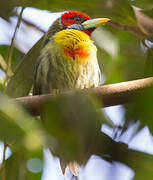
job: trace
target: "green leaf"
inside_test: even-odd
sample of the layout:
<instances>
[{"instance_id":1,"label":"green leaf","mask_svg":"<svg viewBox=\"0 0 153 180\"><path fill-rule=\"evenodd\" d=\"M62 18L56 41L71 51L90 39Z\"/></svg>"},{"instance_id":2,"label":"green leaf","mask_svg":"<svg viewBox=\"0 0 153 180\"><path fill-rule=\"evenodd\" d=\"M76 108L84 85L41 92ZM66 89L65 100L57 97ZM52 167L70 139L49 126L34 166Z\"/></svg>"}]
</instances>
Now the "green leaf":
<instances>
[{"instance_id":1,"label":"green leaf","mask_svg":"<svg viewBox=\"0 0 153 180\"><path fill-rule=\"evenodd\" d=\"M152 0L136 0L132 1L132 4L139 7L143 9L153 8L153 4Z\"/></svg>"},{"instance_id":2,"label":"green leaf","mask_svg":"<svg viewBox=\"0 0 153 180\"><path fill-rule=\"evenodd\" d=\"M94 154L98 155L104 159L110 162L114 162L115 161L123 163L132 169L135 173L135 178L136 180L138 179L142 180L147 179L152 179L153 177L153 173L152 169L153 163L153 155L138 151L128 148L128 145L120 142L116 142L114 141L108 136L103 133L100 133L96 138L96 140L94 144L95 151Z\"/></svg>"},{"instance_id":3,"label":"green leaf","mask_svg":"<svg viewBox=\"0 0 153 180\"><path fill-rule=\"evenodd\" d=\"M13 152L13 153L10 158L9 157L6 161L5 170L6 168L6 179L9 180L36 180L41 179L42 173L43 156L42 151L37 151L32 153L32 154L27 151L25 151L25 149L20 148L17 151ZM39 164L38 163L41 163L41 167L38 167ZM37 163L38 164L35 164L35 160Z\"/></svg>"},{"instance_id":4,"label":"green leaf","mask_svg":"<svg viewBox=\"0 0 153 180\"><path fill-rule=\"evenodd\" d=\"M5 166L6 172L6 179L9 180L21 180L19 179L25 180L27 179L26 166L26 158L25 153L22 152L26 152L22 149L19 149L21 150L15 153L8 159L7 158Z\"/></svg>"},{"instance_id":5,"label":"green leaf","mask_svg":"<svg viewBox=\"0 0 153 180\"><path fill-rule=\"evenodd\" d=\"M135 14L129 0L123 0L125 1L119 0L111 0L109 1L105 1L105 4L106 10L103 12L107 11L106 13L112 17L112 20L115 20L119 22L120 23L127 23L134 24L136 23L136 19Z\"/></svg>"},{"instance_id":6,"label":"green leaf","mask_svg":"<svg viewBox=\"0 0 153 180\"><path fill-rule=\"evenodd\" d=\"M0 79L0 91L4 91L4 87L2 82L1 81Z\"/></svg>"},{"instance_id":7,"label":"green leaf","mask_svg":"<svg viewBox=\"0 0 153 180\"><path fill-rule=\"evenodd\" d=\"M35 1L37 0L26 1L28 0L10 0L12 1L8 0L4 0L6 1L0 0L0 5L1 3L0 10L0 16L5 19L8 20L9 17L15 14L14 13L13 11L14 9L15 8L19 6L23 6L24 7L31 6L29 5Z\"/></svg>"},{"instance_id":8,"label":"green leaf","mask_svg":"<svg viewBox=\"0 0 153 180\"><path fill-rule=\"evenodd\" d=\"M127 153L127 157L131 158L130 159L128 164L130 164L130 168L131 166L134 171L135 171L135 175L134 180L138 180L151 179L153 178L153 173L152 169L153 163L153 155L147 154L142 152L134 151L132 151L132 150ZM128 160L127 161L128 163Z\"/></svg>"},{"instance_id":9,"label":"green leaf","mask_svg":"<svg viewBox=\"0 0 153 180\"><path fill-rule=\"evenodd\" d=\"M78 10L87 13L92 16L99 16L99 17L103 16L110 17L110 16L114 19L118 20L121 22L135 23L136 21L135 15L132 8L130 4L131 2L128 0L123 0L125 1L119 0L102 0L104 1L98 0L89 0L83 1L79 0L76 2L77 1L57 0L53 0L51 4L49 0L45 0L43 1L39 1L35 2L32 4L31 5L37 8L43 9L47 9L53 11L57 11L74 10Z\"/></svg>"},{"instance_id":10,"label":"green leaf","mask_svg":"<svg viewBox=\"0 0 153 180\"><path fill-rule=\"evenodd\" d=\"M13 0L10 4L10 2L11 1L7 0L6 1L0 0L0 5L1 3L0 10L0 16L4 18L4 19L8 19L8 17L12 15L12 11L13 9L16 5L15 0Z\"/></svg>"},{"instance_id":11,"label":"green leaf","mask_svg":"<svg viewBox=\"0 0 153 180\"><path fill-rule=\"evenodd\" d=\"M31 151L27 153L26 160L26 164L27 168L26 168L28 179L29 180L36 180L41 179L41 178L43 171L43 148L38 151L31 152Z\"/></svg>"},{"instance_id":12,"label":"green leaf","mask_svg":"<svg viewBox=\"0 0 153 180\"><path fill-rule=\"evenodd\" d=\"M143 128L144 126L148 126L152 134L153 134L153 115L152 111L153 103L153 87L151 87L144 90L139 95L138 93L136 100L135 98L135 103L127 105L126 106L126 118L127 124L131 122L131 121L135 121L135 122L139 120L140 121L140 125L139 129Z\"/></svg>"},{"instance_id":13,"label":"green leaf","mask_svg":"<svg viewBox=\"0 0 153 180\"><path fill-rule=\"evenodd\" d=\"M77 92L72 93L67 95L62 95L48 102L44 108L43 118L45 122L44 124L46 129L50 135L54 138L55 143L54 148L51 146L54 153L63 159L67 161L72 160L85 161L89 158L92 153L92 150L97 133L100 132L101 127L101 123L105 121L105 119L102 115L102 112L98 111L99 106L95 100L86 94Z\"/></svg>"},{"instance_id":14,"label":"green leaf","mask_svg":"<svg viewBox=\"0 0 153 180\"><path fill-rule=\"evenodd\" d=\"M44 136L45 133L43 131L41 126L38 121L36 121L28 115L20 105L14 102L4 95L2 94L0 94L0 125L1 123L0 130L0 139L9 142L15 142L16 145L22 146L32 151L33 150L41 148L44 142L45 137Z\"/></svg>"},{"instance_id":15,"label":"green leaf","mask_svg":"<svg viewBox=\"0 0 153 180\"><path fill-rule=\"evenodd\" d=\"M148 49L147 54L147 56L145 66L145 75L146 77L153 76L153 49Z\"/></svg>"},{"instance_id":16,"label":"green leaf","mask_svg":"<svg viewBox=\"0 0 153 180\"><path fill-rule=\"evenodd\" d=\"M43 0L45 1L38 0L40 1L36 1L32 3L31 2L31 6L33 6L37 8L43 9L47 9L53 11L53 10L60 11L71 10L69 9L74 10L78 10L76 9L81 10L81 9L83 10L87 8L83 7L86 5L86 7L91 8L91 4L92 6L95 2L96 4L96 0L88 0L84 1L78 0L78 2L74 1L60 0L52 0L52 2L51 4L49 0Z\"/></svg>"},{"instance_id":17,"label":"green leaf","mask_svg":"<svg viewBox=\"0 0 153 180\"><path fill-rule=\"evenodd\" d=\"M25 133L23 129L17 125L16 120L16 118L17 114L16 114L19 110L16 109L16 107L12 101L12 103L8 100L9 99L1 94L0 97L1 100L0 105L0 125L1 123L0 130L0 138L1 140L5 139L7 141L12 142L16 141L16 143L18 143L22 142L23 136L24 138ZM22 115L24 115L23 113Z\"/></svg>"},{"instance_id":18,"label":"green leaf","mask_svg":"<svg viewBox=\"0 0 153 180\"><path fill-rule=\"evenodd\" d=\"M41 46L43 38L41 38L30 50L24 57L22 61L18 66L14 74L9 81L7 86L6 91L7 95L11 96L12 97L20 97L28 95L32 87L33 83L34 71L34 67L36 62L39 55L40 49L41 51Z\"/></svg>"},{"instance_id":19,"label":"green leaf","mask_svg":"<svg viewBox=\"0 0 153 180\"><path fill-rule=\"evenodd\" d=\"M98 139L98 137L94 145L97 145L99 140L99 155L103 158L107 160L110 160L110 162L115 161L117 161L123 163L131 168L135 172L135 176L134 179L137 180L152 179L153 177L153 173L152 169L153 163L153 155L131 149L125 144L120 142L116 142L112 140L107 136L103 134L101 138L102 138L102 140ZM101 154L100 152L101 149Z\"/></svg>"},{"instance_id":20,"label":"green leaf","mask_svg":"<svg viewBox=\"0 0 153 180\"><path fill-rule=\"evenodd\" d=\"M11 66L11 70L14 72L16 68L16 66L20 63L22 58L24 54L16 48L14 46L12 59L11 63L12 61ZM9 46L5 45L1 45L0 48L0 53L7 64L7 56L6 58L7 55Z\"/></svg>"},{"instance_id":21,"label":"green leaf","mask_svg":"<svg viewBox=\"0 0 153 180\"><path fill-rule=\"evenodd\" d=\"M153 18L153 6L152 9L142 10L140 11L151 18Z\"/></svg>"},{"instance_id":22,"label":"green leaf","mask_svg":"<svg viewBox=\"0 0 153 180\"><path fill-rule=\"evenodd\" d=\"M123 0L102 0L104 1L98 0L88 0L84 1L80 0L76 1L58 0L52 0L52 3L50 3L50 0L39 0L25 1L21 1L17 0L19 1L13 1L13 3L11 3L9 11L9 16L11 11L15 6L28 6L37 8L42 9L46 9L52 11L56 11L56 12L68 10L76 10L84 12L90 15L91 16L97 16L101 17L106 16L111 17L115 20L118 20L119 22L130 23L135 23L136 21L135 15L131 6L131 1L127 0L121 1ZM10 4L8 0L3 4ZM6 7L3 7L3 11L5 8L5 12L7 10Z\"/></svg>"}]
</instances>

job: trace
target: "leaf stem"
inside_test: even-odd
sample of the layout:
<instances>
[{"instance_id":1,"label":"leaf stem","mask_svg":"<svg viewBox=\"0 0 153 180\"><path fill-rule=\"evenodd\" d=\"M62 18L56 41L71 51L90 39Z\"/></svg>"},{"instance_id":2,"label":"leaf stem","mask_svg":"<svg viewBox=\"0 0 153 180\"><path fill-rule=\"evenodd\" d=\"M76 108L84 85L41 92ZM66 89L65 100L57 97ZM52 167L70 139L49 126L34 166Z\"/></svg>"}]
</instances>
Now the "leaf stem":
<instances>
[{"instance_id":1,"label":"leaf stem","mask_svg":"<svg viewBox=\"0 0 153 180\"><path fill-rule=\"evenodd\" d=\"M7 62L8 66L7 64L6 75L6 79L4 83L4 87L6 88L9 77L9 72L11 68L12 55L13 55L14 42L16 35L18 29L21 23L22 17L23 12L25 7L23 7L22 6L21 11L18 18L17 24L15 28L15 29L11 42L10 46L8 50L7 56L7 60L8 64Z\"/></svg>"}]
</instances>

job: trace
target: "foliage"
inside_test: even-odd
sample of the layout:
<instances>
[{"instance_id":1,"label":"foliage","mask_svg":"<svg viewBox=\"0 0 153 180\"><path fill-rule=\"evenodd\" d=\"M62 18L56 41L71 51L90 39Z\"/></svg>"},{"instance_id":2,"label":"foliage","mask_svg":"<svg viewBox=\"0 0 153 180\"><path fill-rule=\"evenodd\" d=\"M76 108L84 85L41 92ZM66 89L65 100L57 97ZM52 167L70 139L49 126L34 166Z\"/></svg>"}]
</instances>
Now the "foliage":
<instances>
[{"instance_id":1,"label":"foliage","mask_svg":"<svg viewBox=\"0 0 153 180\"><path fill-rule=\"evenodd\" d=\"M73 92L69 95L59 96L48 102L43 108L44 115L47 120L44 124L40 123L39 118L35 119L19 104L15 103L11 98L25 96L29 94L32 88L33 78L33 69L41 48L42 39L24 56L18 47L14 47L11 66L8 69L15 74L9 77L9 82L5 84L5 80L0 80L0 140L4 142L11 148L12 154L7 160L3 160L0 169L0 177L7 180L14 179L40 179L43 171L41 169L37 174L27 169L27 163L29 159L37 157L43 164L43 157L42 152L44 145L50 148L54 155L66 160L77 160L85 163L92 154L97 154L102 158L110 162L117 161L121 162L132 168L135 172L135 179L152 179L153 175L152 171L153 161L152 155L131 149L125 145L111 138L100 131L102 125L106 124L111 128L115 128L113 123L109 119L103 111L99 111L100 107L99 101L89 95L78 92ZM105 84L113 83L141 78L151 76L153 72L153 51L152 47L147 47L144 40L141 43L142 37L133 35L121 27L121 29L107 24L106 26L96 30L93 36L98 47L98 56L99 62L102 72L102 76L105 77ZM0 16L9 22L9 18L15 14L14 8L18 6L39 8L57 12L71 9L78 10L88 13L91 17L109 17L114 21L124 25L132 26L136 26L140 25L133 9L132 4L140 7L147 16L152 17L151 10L153 6L152 0L139 0L135 1L125 0L79 0L75 1L69 0L33 0L29 1L23 0L0 0ZM124 135L130 127L131 123L140 122L139 128L133 133L133 138L139 130L145 126L149 127L151 133L153 133L153 115L152 111L153 103L153 88L143 90L145 91L137 97L134 104L129 104L124 106L125 112L124 123L121 135ZM3 59L0 58L0 69L6 72L8 70L2 65L8 62L7 55L9 46L4 45L0 45L0 54ZM118 139L120 139L119 133L117 131Z\"/></svg>"}]
</instances>

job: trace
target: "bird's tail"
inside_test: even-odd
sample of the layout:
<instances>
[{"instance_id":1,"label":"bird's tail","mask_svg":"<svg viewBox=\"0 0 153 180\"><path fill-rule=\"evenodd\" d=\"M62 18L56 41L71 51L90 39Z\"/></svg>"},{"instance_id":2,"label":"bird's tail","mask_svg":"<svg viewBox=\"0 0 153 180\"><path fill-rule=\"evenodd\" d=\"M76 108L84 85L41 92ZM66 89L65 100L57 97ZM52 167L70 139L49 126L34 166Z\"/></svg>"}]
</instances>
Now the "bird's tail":
<instances>
[{"instance_id":1,"label":"bird's tail","mask_svg":"<svg viewBox=\"0 0 153 180\"><path fill-rule=\"evenodd\" d=\"M77 162L75 161L71 161L73 162L66 163L60 160L60 163L62 171L64 175L67 175L68 171L70 170L74 176L78 176L79 170L79 166Z\"/></svg>"}]
</instances>

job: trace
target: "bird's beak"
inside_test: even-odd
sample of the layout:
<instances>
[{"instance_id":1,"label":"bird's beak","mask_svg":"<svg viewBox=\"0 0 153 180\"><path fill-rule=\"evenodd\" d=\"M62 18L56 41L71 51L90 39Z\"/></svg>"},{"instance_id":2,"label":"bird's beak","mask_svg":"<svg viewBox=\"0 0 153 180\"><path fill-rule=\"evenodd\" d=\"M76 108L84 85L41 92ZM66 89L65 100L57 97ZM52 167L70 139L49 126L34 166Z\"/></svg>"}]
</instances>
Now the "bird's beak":
<instances>
[{"instance_id":1,"label":"bird's beak","mask_svg":"<svg viewBox=\"0 0 153 180\"><path fill-rule=\"evenodd\" d=\"M95 18L97 19L86 20L86 21L82 23L83 28L86 29L95 29L100 26L108 22L109 21L111 20L108 18Z\"/></svg>"}]
</instances>

